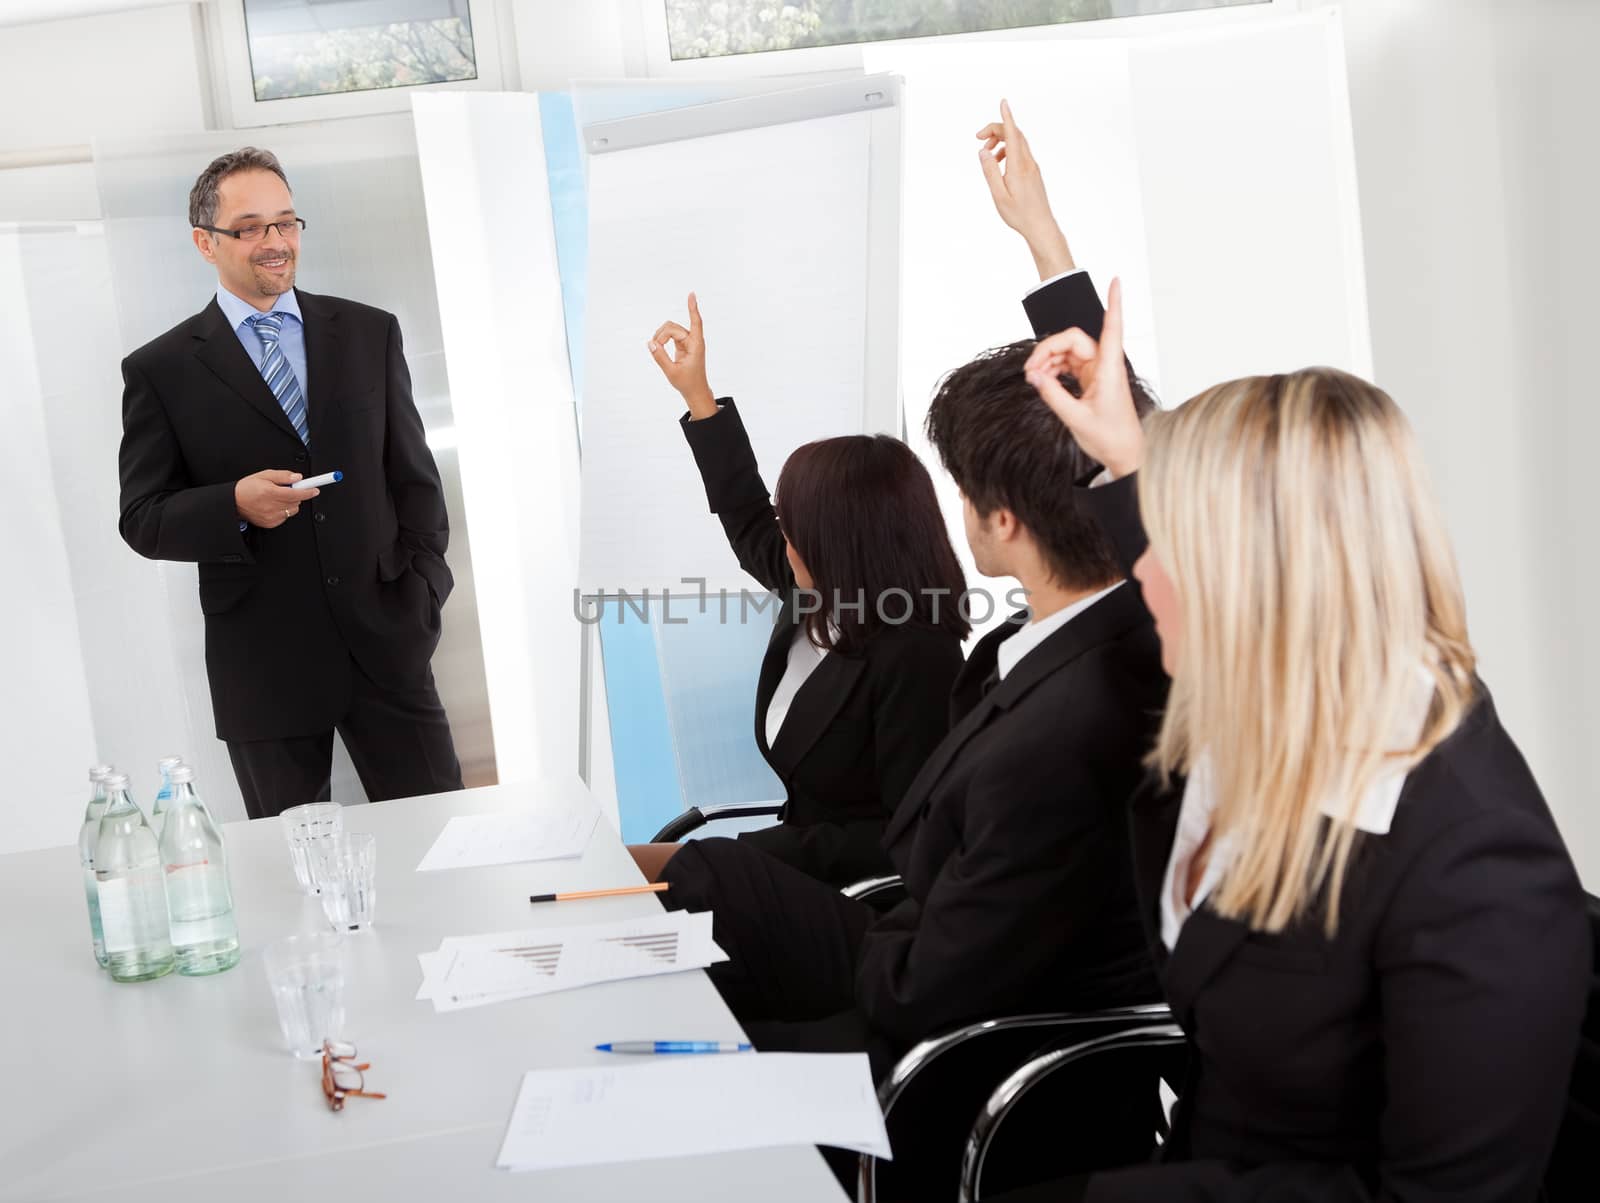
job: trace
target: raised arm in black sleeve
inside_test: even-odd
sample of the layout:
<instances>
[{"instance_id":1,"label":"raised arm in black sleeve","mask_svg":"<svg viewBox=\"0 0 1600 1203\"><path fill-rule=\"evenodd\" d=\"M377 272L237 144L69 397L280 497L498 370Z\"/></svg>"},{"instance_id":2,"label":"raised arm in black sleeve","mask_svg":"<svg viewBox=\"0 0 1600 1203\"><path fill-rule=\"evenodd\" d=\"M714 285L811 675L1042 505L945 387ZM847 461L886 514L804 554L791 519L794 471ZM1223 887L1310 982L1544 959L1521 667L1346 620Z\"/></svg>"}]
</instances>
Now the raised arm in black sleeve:
<instances>
[{"instance_id":1,"label":"raised arm in black sleeve","mask_svg":"<svg viewBox=\"0 0 1600 1203\"><path fill-rule=\"evenodd\" d=\"M768 490L760 476L755 456L738 410L731 398L719 398L720 412L714 416L694 421L686 413L680 422L700 472L711 511L717 515L742 568L769 590L785 594L796 586L787 557L785 543Z\"/></svg>"}]
</instances>

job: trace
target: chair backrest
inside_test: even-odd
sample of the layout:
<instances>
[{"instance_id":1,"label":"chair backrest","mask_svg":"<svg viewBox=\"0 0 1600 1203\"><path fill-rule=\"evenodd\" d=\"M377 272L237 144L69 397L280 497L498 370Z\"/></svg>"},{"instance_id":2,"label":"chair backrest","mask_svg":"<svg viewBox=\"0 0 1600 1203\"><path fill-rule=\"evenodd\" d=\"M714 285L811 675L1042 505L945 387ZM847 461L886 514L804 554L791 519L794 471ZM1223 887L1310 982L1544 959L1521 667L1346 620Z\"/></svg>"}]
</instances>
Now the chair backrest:
<instances>
[{"instance_id":1,"label":"chair backrest","mask_svg":"<svg viewBox=\"0 0 1600 1203\"><path fill-rule=\"evenodd\" d=\"M1148 1162L1167 1130L1159 1092L1161 1081L1174 1083L1182 1079L1188 1051L1183 1031L1173 1023L1159 1023L1113 1031L1085 1040L1074 1037L1036 1055L997 1085L975 1120L963 1149L959 1201L965 1203L1041 1182Z\"/></svg>"},{"instance_id":2,"label":"chair backrest","mask_svg":"<svg viewBox=\"0 0 1600 1203\"><path fill-rule=\"evenodd\" d=\"M687 807L782 799L784 786L764 760L754 739L753 717L756 682L772 626L773 609L741 608L737 597L723 609L713 594L702 612L694 595L672 597L669 610L654 592L645 604L608 597L598 626L623 839L643 842Z\"/></svg>"},{"instance_id":3,"label":"chair backrest","mask_svg":"<svg viewBox=\"0 0 1600 1203\"><path fill-rule=\"evenodd\" d=\"M1589 999L1563 1121L1543 1186L1548 1203L1594 1203L1600 1181L1600 899L1590 894L1587 903L1594 958Z\"/></svg>"},{"instance_id":4,"label":"chair backrest","mask_svg":"<svg viewBox=\"0 0 1600 1203\"><path fill-rule=\"evenodd\" d=\"M895 1159L885 1162L863 1155L857 1193L859 1203L892 1203L950 1198L958 1181L962 1143L986 1097L1011 1071L1043 1050L1056 1047L1065 1040L1078 1040L1171 1019L1166 1007L1156 1004L1103 1011L1010 1016L966 1026L923 1042L905 1054L878 1090Z\"/></svg>"}]
</instances>

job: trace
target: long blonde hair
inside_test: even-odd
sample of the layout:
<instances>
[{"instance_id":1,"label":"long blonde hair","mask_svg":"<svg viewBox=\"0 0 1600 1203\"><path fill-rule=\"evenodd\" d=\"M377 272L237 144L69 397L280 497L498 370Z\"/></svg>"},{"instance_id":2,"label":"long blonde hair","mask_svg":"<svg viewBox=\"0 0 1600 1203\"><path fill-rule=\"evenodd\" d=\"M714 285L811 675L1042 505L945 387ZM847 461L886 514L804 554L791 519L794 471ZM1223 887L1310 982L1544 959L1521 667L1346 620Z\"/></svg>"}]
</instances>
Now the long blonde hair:
<instances>
[{"instance_id":1,"label":"long blonde hair","mask_svg":"<svg viewBox=\"0 0 1600 1203\"><path fill-rule=\"evenodd\" d=\"M1163 776L1190 772L1203 753L1216 791L1213 834L1229 839L1235 857L1210 900L1215 909L1258 930L1278 931L1307 911L1326 887L1325 929L1333 934L1357 830L1353 822L1360 799L1378 776L1415 765L1454 730L1472 704L1474 662L1454 557L1409 424L1385 392L1340 370L1316 368L1225 383L1147 421L1148 450L1139 499L1153 552L1168 572L1182 608L1184 632L1164 723L1150 761ZM1419 668L1432 675L1435 688L1419 740L1396 750L1395 732L1415 710Z\"/></svg>"}]
</instances>

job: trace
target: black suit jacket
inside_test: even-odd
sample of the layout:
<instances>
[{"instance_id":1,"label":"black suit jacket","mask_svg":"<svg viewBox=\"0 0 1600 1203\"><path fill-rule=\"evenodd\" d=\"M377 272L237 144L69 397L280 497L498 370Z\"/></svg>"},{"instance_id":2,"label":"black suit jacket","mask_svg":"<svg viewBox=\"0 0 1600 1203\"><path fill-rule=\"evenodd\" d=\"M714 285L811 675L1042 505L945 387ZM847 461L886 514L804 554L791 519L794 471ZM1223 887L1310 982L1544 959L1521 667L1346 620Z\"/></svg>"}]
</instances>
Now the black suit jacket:
<instances>
[{"instance_id":1,"label":"black suit jacket","mask_svg":"<svg viewBox=\"0 0 1600 1203\"><path fill-rule=\"evenodd\" d=\"M947 730L947 698L962 664L961 641L949 632L911 623L877 630L858 655L828 654L796 693L774 744L767 744L766 718L801 617L783 537L738 410L731 399L723 398L719 415L681 424L703 479L709 503L745 571L783 599L758 676L754 733L761 752L788 792L780 824L738 837L816 878L839 885L891 871L880 842L884 827L914 776Z\"/></svg>"},{"instance_id":2,"label":"black suit jacket","mask_svg":"<svg viewBox=\"0 0 1600 1203\"><path fill-rule=\"evenodd\" d=\"M397 319L373 307L296 290L305 328L309 448L301 441L216 302L124 359L123 438L120 451L121 533L132 549L149 558L198 562L208 672L218 737L241 741L310 735L329 730L347 708L352 660L379 685L401 689L425 684L452 578L443 558L449 528L440 480L413 400ZM238 529L233 487L238 479L271 467L311 475L339 469L345 478L302 506L296 517L273 529Z\"/></svg>"},{"instance_id":3,"label":"black suit jacket","mask_svg":"<svg viewBox=\"0 0 1600 1203\"><path fill-rule=\"evenodd\" d=\"M987 692L979 686L994 673L999 645L1019 629L1015 620L990 633L976 646L957 684L954 726L910 788L886 834L887 849L910 895L868 930L858 959L856 998L871 1027L898 1048L961 1022L1021 1011L1084 1009L1154 1000L1158 994L1145 945L1130 868L1125 801L1137 784L1166 690L1153 625L1126 583L1054 632ZM963 713L961 698L977 701Z\"/></svg>"},{"instance_id":4,"label":"black suit jacket","mask_svg":"<svg viewBox=\"0 0 1600 1203\"><path fill-rule=\"evenodd\" d=\"M1564 845L1528 768L1483 689L1464 723L1409 774L1389 833L1361 836L1336 937L1326 938L1319 913L1279 934L1256 933L1202 905L1186 921L1170 957L1159 938L1158 897L1175 834L1184 783L1163 790L1149 781L1132 802L1133 839L1142 909L1171 1007L1190 1039L1189 1071L1165 1165L1095 1176L1086 1197L1099 1201L1269 1201L1450 1200L1454 1203L1507 1203L1534 1199L1553 1144L1577 1046L1591 957L1583 894ZM1130 563L1144 547L1133 477L1083 494Z\"/></svg>"}]
</instances>

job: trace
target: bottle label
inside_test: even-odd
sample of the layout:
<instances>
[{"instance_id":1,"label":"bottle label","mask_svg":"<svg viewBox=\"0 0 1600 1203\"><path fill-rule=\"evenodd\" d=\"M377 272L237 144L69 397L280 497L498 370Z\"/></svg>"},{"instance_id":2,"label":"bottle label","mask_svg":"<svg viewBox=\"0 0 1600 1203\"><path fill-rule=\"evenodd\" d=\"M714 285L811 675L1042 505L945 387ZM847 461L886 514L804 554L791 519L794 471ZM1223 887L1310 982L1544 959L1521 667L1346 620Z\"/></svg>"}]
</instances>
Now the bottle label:
<instances>
[{"instance_id":1,"label":"bottle label","mask_svg":"<svg viewBox=\"0 0 1600 1203\"><path fill-rule=\"evenodd\" d=\"M204 861L191 865L166 867L166 890L171 923L171 939L175 948L183 948L229 938L236 934L227 879L217 866Z\"/></svg>"},{"instance_id":2,"label":"bottle label","mask_svg":"<svg viewBox=\"0 0 1600 1203\"><path fill-rule=\"evenodd\" d=\"M108 954L132 951L154 944L169 943L168 919L159 868L152 867L112 878L97 878L99 909L105 950Z\"/></svg>"}]
</instances>

